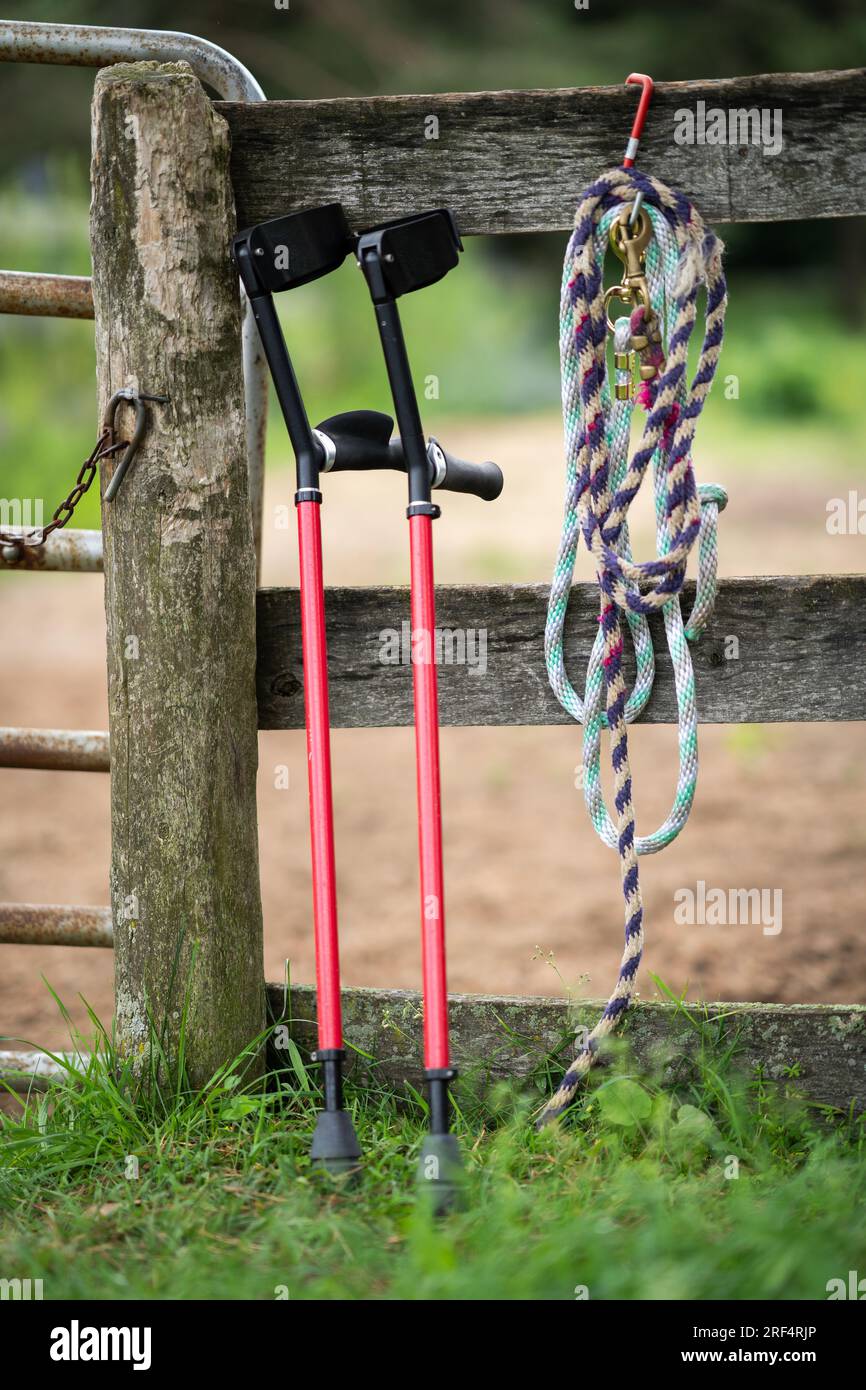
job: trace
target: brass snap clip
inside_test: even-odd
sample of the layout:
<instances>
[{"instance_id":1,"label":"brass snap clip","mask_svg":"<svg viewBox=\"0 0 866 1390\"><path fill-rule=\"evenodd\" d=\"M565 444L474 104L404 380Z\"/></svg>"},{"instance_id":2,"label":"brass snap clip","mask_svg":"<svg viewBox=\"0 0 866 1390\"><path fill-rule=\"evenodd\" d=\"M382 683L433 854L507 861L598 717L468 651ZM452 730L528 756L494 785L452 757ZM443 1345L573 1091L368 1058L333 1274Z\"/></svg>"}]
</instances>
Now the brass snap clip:
<instances>
[{"instance_id":1,"label":"brass snap clip","mask_svg":"<svg viewBox=\"0 0 866 1390\"><path fill-rule=\"evenodd\" d=\"M643 305L650 312L651 306L649 291L645 275L645 254L652 232L652 225L647 213L640 208L633 224L631 218L632 209L627 204L621 210L611 227L609 237L610 246L623 265L623 272L620 284L609 287L604 296L604 306L608 328L611 332L615 329L609 306L615 301L619 301L630 309Z\"/></svg>"}]
</instances>

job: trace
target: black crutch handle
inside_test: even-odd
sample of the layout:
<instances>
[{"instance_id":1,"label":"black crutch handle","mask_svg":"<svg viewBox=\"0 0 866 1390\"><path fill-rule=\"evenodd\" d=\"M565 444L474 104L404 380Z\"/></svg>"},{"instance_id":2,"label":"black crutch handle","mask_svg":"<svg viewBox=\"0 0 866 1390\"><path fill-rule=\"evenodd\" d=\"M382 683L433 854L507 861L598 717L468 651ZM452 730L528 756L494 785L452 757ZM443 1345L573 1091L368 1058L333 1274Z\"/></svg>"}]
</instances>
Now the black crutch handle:
<instances>
[{"instance_id":1,"label":"black crutch handle","mask_svg":"<svg viewBox=\"0 0 866 1390\"><path fill-rule=\"evenodd\" d=\"M393 417L382 412L357 409L331 417L319 423L314 432L324 451L324 461L321 466L321 472L354 471L402 468L402 462L394 459L389 448L394 428Z\"/></svg>"},{"instance_id":2,"label":"black crutch handle","mask_svg":"<svg viewBox=\"0 0 866 1390\"><path fill-rule=\"evenodd\" d=\"M427 454L434 472L431 481L431 488L473 495L488 501L497 499L502 492L504 479L501 469L493 462L474 463L465 461L447 452L432 435L427 443Z\"/></svg>"},{"instance_id":3,"label":"black crutch handle","mask_svg":"<svg viewBox=\"0 0 866 1390\"><path fill-rule=\"evenodd\" d=\"M322 472L361 471L388 469L406 472L406 462L400 437L391 438L394 422L390 415L373 411L352 411L331 417L319 424L314 432L323 450ZM475 495L484 500L495 500L503 490L503 475L498 466L491 462L477 464L464 461L448 453L437 440L431 437L426 447L430 470L430 488Z\"/></svg>"}]
</instances>

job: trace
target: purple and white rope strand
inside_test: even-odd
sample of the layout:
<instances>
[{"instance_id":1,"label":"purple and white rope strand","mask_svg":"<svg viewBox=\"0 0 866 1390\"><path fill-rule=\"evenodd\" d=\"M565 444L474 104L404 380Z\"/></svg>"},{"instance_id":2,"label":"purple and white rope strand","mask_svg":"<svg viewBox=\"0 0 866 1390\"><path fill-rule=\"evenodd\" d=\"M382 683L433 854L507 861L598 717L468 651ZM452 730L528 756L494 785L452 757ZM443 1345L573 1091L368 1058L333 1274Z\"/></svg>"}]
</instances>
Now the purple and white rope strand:
<instances>
[{"instance_id":1,"label":"purple and white rope strand","mask_svg":"<svg viewBox=\"0 0 866 1390\"><path fill-rule=\"evenodd\" d=\"M600 591L600 624L604 642L603 664L625 919L625 941L617 983L601 1015L538 1120L539 1128L566 1110L594 1060L601 1040L612 1032L631 1002L643 947L643 921L625 710L627 694L622 668L623 617L662 610L681 590L689 554L700 531L700 502L690 458L696 425L716 371L723 333L726 293L719 241L684 196L634 169L617 168L607 172L583 193L567 253L573 269L567 280L577 365L575 379L562 385L567 437L576 418L575 491L581 532L594 558ZM638 192L667 219L680 250L672 328L667 342L665 366L659 378L650 384L650 402L641 440L618 487L612 485L606 413L606 365L607 325L604 307L603 258L593 254L596 225L608 207L633 200ZM617 547L630 507L656 451L661 449L665 472L664 507L668 544L666 553L648 562L634 562ZM696 320L696 301L702 284L707 290L705 331L696 375L686 386L687 351Z\"/></svg>"}]
</instances>

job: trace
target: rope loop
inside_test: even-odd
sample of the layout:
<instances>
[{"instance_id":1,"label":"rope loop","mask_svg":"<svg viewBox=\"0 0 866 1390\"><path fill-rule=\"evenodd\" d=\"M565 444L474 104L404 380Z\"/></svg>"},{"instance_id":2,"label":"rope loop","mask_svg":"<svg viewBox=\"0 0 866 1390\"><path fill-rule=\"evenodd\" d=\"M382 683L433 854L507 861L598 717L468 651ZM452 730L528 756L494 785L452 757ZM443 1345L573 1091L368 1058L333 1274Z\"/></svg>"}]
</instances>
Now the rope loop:
<instances>
[{"instance_id":1,"label":"rope loop","mask_svg":"<svg viewBox=\"0 0 866 1390\"><path fill-rule=\"evenodd\" d=\"M602 175L581 196L563 270L560 333L563 414L566 440L566 494L563 530L549 600L545 648L550 684L565 709L584 726L584 795L591 819L603 841L619 851L625 907L625 944L617 985L601 1016L541 1116L540 1125L563 1113L591 1065L599 1044L631 1002L643 946L643 915L637 856L658 851L676 837L688 818L697 780L697 716L689 641L697 640L711 618L716 592L718 515L727 503L726 490L714 484L697 487L691 457L696 426L718 366L727 300L721 244L685 196L635 169L615 168ZM679 724L679 777L673 808L665 823L649 836L636 836L626 726L641 714L652 691L656 663L647 618L661 611L674 669ZM608 323L604 305L603 266L611 224L640 193L654 232L646 249L646 277L653 309L640 308L614 322L616 362L634 345L642 366L650 367L635 398L646 412L636 449L628 456L634 401L628 386L632 373L617 366L617 393L612 397L607 370ZM599 628L589 661L583 700L576 693L565 670L563 634L579 536L594 559L600 594ZM654 559L636 562L631 551L627 514L652 463L658 551ZM693 611L684 625L679 602L689 556L697 541L699 558L697 590ZM600 770L601 732L609 728L616 824L603 801ZM700 288L706 288L704 332L695 375L687 380L688 352L697 317ZM636 661L635 682L627 692L622 669L624 619L632 639Z\"/></svg>"}]
</instances>

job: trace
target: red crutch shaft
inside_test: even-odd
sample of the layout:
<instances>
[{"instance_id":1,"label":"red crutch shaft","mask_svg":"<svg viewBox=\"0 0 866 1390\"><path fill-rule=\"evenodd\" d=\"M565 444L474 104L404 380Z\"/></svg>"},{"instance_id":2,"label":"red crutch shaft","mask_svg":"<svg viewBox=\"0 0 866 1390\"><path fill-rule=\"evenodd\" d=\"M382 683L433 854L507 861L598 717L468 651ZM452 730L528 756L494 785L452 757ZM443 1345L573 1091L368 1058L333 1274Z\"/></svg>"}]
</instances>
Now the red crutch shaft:
<instances>
[{"instance_id":1,"label":"red crutch shaft","mask_svg":"<svg viewBox=\"0 0 866 1390\"><path fill-rule=\"evenodd\" d=\"M319 502L304 501L297 505L306 735L309 793L314 927L318 1009L318 1043L320 1050L342 1048L342 1031L331 764L328 682L320 510Z\"/></svg>"},{"instance_id":2,"label":"red crutch shaft","mask_svg":"<svg viewBox=\"0 0 866 1390\"><path fill-rule=\"evenodd\" d=\"M435 658L435 603L431 516L415 513L409 517L410 538L412 651L416 755L422 951L422 975L424 1006L424 1058L426 1069L449 1068L449 1056L439 744L437 677Z\"/></svg>"}]
</instances>

